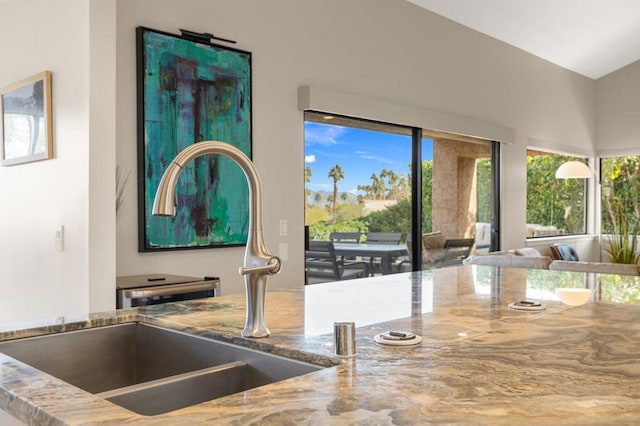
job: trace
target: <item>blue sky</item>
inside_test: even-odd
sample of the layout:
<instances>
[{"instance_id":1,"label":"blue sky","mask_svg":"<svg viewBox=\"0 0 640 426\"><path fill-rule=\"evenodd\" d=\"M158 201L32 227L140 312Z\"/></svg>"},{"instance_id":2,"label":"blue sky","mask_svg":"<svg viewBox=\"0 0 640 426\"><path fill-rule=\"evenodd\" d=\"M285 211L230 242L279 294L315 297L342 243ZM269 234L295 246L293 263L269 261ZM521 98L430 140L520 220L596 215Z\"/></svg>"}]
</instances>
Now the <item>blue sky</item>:
<instances>
[{"instance_id":1,"label":"blue sky","mask_svg":"<svg viewBox=\"0 0 640 426\"><path fill-rule=\"evenodd\" d=\"M382 169L394 170L396 173L408 176L411 159L411 138L406 136L348 127L312 122L305 122L305 166L312 167L312 177L308 188L313 191L333 191L333 180L328 177L328 172L334 165L338 164L344 169L344 179L338 182L338 191L357 193L356 189L358 185L371 183L370 177L372 173L379 174ZM423 159L430 160L432 155L431 141L425 141L423 148Z\"/></svg>"}]
</instances>

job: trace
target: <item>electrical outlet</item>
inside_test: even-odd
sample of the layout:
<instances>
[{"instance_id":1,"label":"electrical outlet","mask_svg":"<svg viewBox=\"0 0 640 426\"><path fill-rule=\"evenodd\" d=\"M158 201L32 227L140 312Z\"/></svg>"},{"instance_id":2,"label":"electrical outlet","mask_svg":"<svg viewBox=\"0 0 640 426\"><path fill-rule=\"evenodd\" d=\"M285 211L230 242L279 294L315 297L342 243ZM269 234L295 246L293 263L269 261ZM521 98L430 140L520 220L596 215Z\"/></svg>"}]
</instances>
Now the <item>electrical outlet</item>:
<instances>
[{"instance_id":1,"label":"electrical outlet","mask_svg":"<svg viewBox=\"0 0 640 426\"><path fill-rule=\"evenodd\" d=\"M288 235L288 224L286 219L282 219L281 221L280 219L280 236L284 236L283 237Z\"/></svg>"},{"instance_id":2,"label":"electrical outlet","mask_svg":"<svg viewBox=\"0 0 640 426\"><path fill-rule=\"evenodd\" d=\"M279 258L283 261L287 261L288 259L288 244L286 243L279 243Z\"/></svg>"}]
</instances>

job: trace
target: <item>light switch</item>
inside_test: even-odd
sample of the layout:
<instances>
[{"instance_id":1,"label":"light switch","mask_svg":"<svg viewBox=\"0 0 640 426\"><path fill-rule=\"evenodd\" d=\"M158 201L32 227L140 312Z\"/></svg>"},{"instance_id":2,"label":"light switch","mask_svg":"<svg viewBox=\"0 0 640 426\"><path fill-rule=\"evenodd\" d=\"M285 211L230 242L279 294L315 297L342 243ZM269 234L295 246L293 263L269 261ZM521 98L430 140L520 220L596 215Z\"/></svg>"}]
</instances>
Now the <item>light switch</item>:
<instances>
[{"instance_id":1,"label":"light switch","mask_svg":"<svg viewBox=\"0 0 640 426\"><path fill-rule=\"evenodd\" d=\"M286 219L282 219L281 221L280 219L280 236L287 236L288 234L288 226L287 221Z\"/></svg>"},{"instance_id":2,"label":"light switch","mask_svg":"<svg viewBox=\"0 0 640 426\"><path fill-rule=\"evenodd\" d=\"M56 230L55 236L55 240L56 250L61 252L64 251L64 225L59 225Z\"/></svg>"}]
</instances>

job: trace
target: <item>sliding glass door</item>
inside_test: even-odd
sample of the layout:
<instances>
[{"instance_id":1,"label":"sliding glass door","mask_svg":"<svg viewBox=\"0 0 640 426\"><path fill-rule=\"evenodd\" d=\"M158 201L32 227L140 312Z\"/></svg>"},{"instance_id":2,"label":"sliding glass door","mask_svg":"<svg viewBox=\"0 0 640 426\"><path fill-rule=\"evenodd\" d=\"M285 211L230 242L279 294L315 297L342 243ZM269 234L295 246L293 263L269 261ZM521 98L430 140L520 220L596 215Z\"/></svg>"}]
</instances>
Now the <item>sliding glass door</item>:
<instances>
[{"instance_id":1,"label":"sliding glass door","mask_svg":"<svg viewBox=\"0 0 640 426\"><path fill-rule=\"evenodd\" d=\"M423 268L434 266L442 266L442 254L441 245L456 245L456 254L471 254L476 251L491 251L493 214L497 211L494 205L493 189L492 142L482 139L423 129L422 134L422 212Z\"/></svg>"},{"instance_id":2,"label":"sliding glass door","mask_svg":"<svg viewBox=\"0 0 640 426\"><path fill-rule=\"evenodd\" d=\"M305 120L305 223L309 228L309 238L313 240L329 240L332 233L360 233L360 242L366 242L370 233L400 233L400 242L405 242L412 232L411 219L411 149L412 145L411 130L405 127L312 112L306 112Z\"/></svg>"},{"instance_id":3,"label":"sliding glass door","mask_svg":"<svg viewBox=\"0 0 640 426\"><path fill-rule=\"evenodd\" d=\"M305 218L308 240L328 240L339 233L358 234L360 242L367 242L373 233L399 234L399 242L408 246L408 252L405 261L397 270L417 270L443 265L436 262L445 245L467 243L470 254L477 250L486 251L497 249L498 212L498 195L496 172L498 143L476 138L351 118L316 112L305 112ZM415 266L411 259L420 260Z\"/></svg>"}]
</instances>

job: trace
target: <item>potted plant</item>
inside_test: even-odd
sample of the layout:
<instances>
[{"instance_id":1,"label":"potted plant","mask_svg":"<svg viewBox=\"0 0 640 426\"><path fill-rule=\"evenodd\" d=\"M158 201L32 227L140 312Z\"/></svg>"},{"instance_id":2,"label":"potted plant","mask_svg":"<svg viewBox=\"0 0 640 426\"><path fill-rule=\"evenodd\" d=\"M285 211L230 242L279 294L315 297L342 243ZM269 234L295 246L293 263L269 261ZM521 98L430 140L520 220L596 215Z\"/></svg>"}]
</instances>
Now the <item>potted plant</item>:
<instances>
[{"instance_id":1,"label":"potted plant","mask_svg":"<svg viewBox=\"0 0 640 426\"><path fill-rule=\"evenodd\" d=\"M607 252L612 263L637 264L640 256L637 250L638 234L640 230L640 221L635 217L631 218L620 208L615 208L612 216L613 234L608 236L609 246Z\"/></svg>"}]
</instances>

